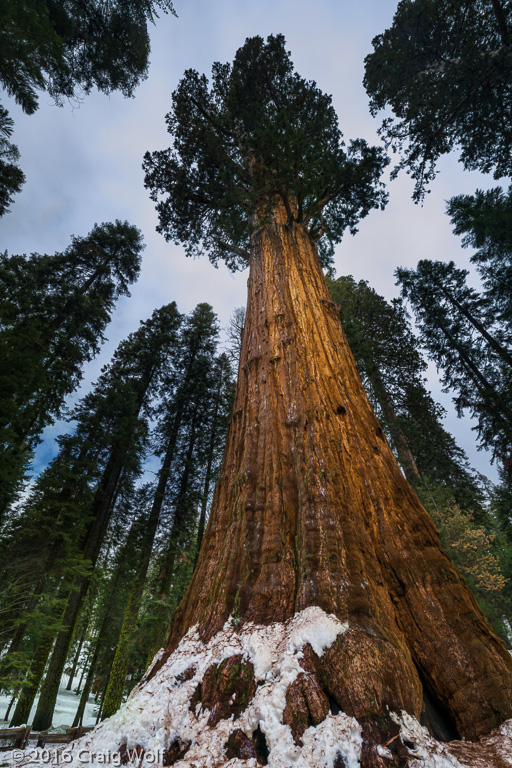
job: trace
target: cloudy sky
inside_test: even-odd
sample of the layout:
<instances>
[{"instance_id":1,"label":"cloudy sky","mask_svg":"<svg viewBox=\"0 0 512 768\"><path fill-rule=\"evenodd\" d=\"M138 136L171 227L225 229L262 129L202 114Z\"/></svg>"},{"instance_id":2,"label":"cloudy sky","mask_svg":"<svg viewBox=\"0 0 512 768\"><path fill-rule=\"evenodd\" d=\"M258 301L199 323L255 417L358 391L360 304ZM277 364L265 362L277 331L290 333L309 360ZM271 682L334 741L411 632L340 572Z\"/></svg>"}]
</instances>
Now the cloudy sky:
<instances>
[{"instance_id":1,"label":"cloudy sky","mask_svg":"<svg viewBox=\"0 0 512 768\"><path fill-rule=\"evenodd\" d=\"M283 33L298 72L332 95L345 138L363 137L369 142L380 143L376 133L379 121L371 117L362 83L365 57L372 49L370 40L390 24L398 0L361 0L357 3L337 0L260 0L254 3L243 0L174 0L178 18L163 15L152 30L151 62L148 79L139 86L133 99L93 93L80 103L56 107L48 96L41 95L39 110L32 116L25 115L9 98L2 99L15 121L14 142L18 145L27 182L9 214L0 219L1 248L11 253L52 252L66 248L72 234L85 236L96 222L125 219L141 228L146 242L141 278L132 289L132 297L120 300L101 355L85 370L84 387L89 386L118 343L157 307L176 299L181 312L188 312L202 300L211 303L225 327L234 308L245 304L247 273L230 274L225 267L213 268L206 258L194 261L185 257L183 249L166 243L155 231L157 216L143 184L141 165L144 152L169 146L164 117L170 106L170 96L187 67L209 74L213 61L230 61L247 36ZM365 279L388 299L398 295L393 274L397 266L415 266L419 258L450 259L467 268L470 253L461 249L444 212L445 202L451 196L491 185L480 174L464 172L455 155L440 163L440 172L422 208L411 202L412 182L405 174L389 185L390 201L385 212L374 212L361 223L357 236L347 238L336 250L336 274L351 274L357 279ZM484 453L476 451L470 421L456 419L449 396L441 394L434 367L429 368L429 384L435 397L449 410L446 424L479 470L494 478L496 474ZM38 467L48 460L55 448L48 438L38 454ZM62 428L57 425L46 432L49 439Z\"/></svg>"}]
</instances>

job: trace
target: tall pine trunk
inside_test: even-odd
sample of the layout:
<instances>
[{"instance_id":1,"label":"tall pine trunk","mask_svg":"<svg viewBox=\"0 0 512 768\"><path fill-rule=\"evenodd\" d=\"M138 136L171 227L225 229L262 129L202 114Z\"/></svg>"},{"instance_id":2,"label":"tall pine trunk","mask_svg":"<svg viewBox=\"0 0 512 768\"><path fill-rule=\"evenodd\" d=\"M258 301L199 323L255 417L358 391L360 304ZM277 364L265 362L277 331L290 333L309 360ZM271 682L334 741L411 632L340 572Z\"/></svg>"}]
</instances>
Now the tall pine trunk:
<instances>
[{"instance_id":1,"label":"tall pine trunk","mask_svg":"<svg viewBox=\"0 0 512 768\"><path fill-rule=\"evenodd\" d=\"M275 220L256 231L252 238L248 303L235 403L224 459L208 525L192 582L178 611L168 654L188 629L198 622L205 641L220 630L231 613L244 622L268 623L285 620L312 604L349 622L349 628L319 660L325 686L343 711L358 718L383 717L390 711L404 710L419 717L423 706L423 689L450 715L460 736L473 739L512 715L512 659L486 623L472 595L440 547L437 530L403 476L366 397L336 309L329 297L315 245L301 224L286 224L278 213Z\"/></svg>"},{"instance_id":2,"label":"tall pine trunk","mask_svg":"<svg viewBox=\"0 0 512 768\"><path fill-rule=\"evenodd\" d=\"M148 656L148 664L152 661L153 657L161 647L166 635L166 631L169 626L168 604L176 560L176 556L179 545L179 538L186 521L187 514L190 512L189 499L190 484L192 477L192 461L194 449L198 437L197 430L198 404L196 404L190 428L189 440L179 484L178 492L174 507L174 513L172 525L169 534L169 540L165 559L158 578L160 599L154 610L152 636Z\"/></svg>"},{"instance_id":3,"label":"tall pine trunk","mask_svg":"<svg viewBox=\"0 0 512 768\"><path fill-rule=\"evenodd\" d=\"M79 640L77 648L70 672L67 687L66 685L66 690L71 691L73 682L76 672L82 648L88 628L87 625L84 628Z\"/></svg>"},{"instance_id":4,"label":"tall pine trunk","mask_svg":"<svg viewBox=\"0 0 512 768\"><path fill-rule=\"evenodd\" d=\"M64 627L58 634L43 685L33 722L34 730L45 730L51 726L61 678L74 635L83 602L89 586L89 576L84 574L77 577L67 603L62 619ZM88 540L83 555L83 560L94 568L110 516L112 502L123 466L125 452L114 451L111 455L92 505L93 521L90 527Z\"/></svg>"},{"instance_id":5,"label":"tall pine trunk","mask_svg":"<svg viewBox=\"0 0 512 768\"><path fill-rule=\"evenodd\" d=\"M26 684L22 687L10 725L12 727L16 727L28 723L30 714L46 665L54 643L54 634L44 634L38 644L31 663Z\"/></svg>"},{"instance_id":6,"label":"tall pine trunk","mask_svg":"<svg viewBox=\"0 0 512 768\"><path fill-rule=\"evenodd\" d=\"M370 376L374 391L384 417L389 427L390 436L398 457L401 466L408 481L413 485L420 479L420 473L406 437L402 429L392 401L387 391L381 376L378 370L374 370Z\"/></svg>"}]
</instances>

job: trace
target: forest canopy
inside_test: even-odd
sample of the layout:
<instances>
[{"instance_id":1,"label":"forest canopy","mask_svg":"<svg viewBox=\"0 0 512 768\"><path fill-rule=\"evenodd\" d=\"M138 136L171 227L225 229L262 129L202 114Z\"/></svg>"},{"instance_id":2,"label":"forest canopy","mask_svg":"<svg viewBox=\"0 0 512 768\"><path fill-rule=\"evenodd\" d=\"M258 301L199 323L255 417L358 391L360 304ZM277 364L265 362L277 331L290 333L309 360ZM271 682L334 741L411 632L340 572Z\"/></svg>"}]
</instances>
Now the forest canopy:
<instances>
[{"instance_id":1,"label":"forest canopy","mask_svg":"<svg viewBox=\"0 0 512 768\"><path fill-rule=\"evenodd\" d=\"M436 164L441 156L455 149L460 150L460 159L466 169L492 172L497 179L512 173L512 132L510 114L512 104L511 3L498 0L400 0L391 27L373 39L374 52L366 57L365 87L370 98L370 109L374 115L389 107L395 116L384 118L380 132L387 146L402 154L396 172L404 167L415 181L414 198L420 200L436 174Z\"/></svg>"}]
</instances>

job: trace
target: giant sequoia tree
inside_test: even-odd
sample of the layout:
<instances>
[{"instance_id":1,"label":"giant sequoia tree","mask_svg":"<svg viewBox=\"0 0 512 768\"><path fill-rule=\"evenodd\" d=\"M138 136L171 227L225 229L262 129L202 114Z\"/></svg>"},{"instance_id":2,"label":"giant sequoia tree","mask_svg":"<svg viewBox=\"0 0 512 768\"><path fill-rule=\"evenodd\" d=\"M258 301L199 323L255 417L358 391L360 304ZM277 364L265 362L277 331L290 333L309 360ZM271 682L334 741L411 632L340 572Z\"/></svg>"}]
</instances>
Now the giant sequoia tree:
<instances>
[{"instance_id":1,"label":"giant sequoia tree","mask_svg":"<svg viewBox=\"0 0 512 768\"><path fill-rule=\"evenodd\" d=\"M212 511L191 585L178 611L168 655L188 629L197 623L203 640L219 632L231 613L239 625L284 621L312 605L348 622L348 628L317 661L316 671L309 671L343 711L365 721L388 720L388 711L406 711L421 717L425 693L457 733L471 739L487 732L512 713L512 660L488 626L467 587L441 549L436 529L403 476L366 398L341 326L338 309L330 299L321 268L346 229L353 231L359 219L386 200L378 181L385 162L381 152L358 139L345 148L329 96L295 73L282 36L248 39L231 64L214 64L212 82L190 69L178 85L167 120L175 147L145 157L146 182L160 212L160 231L169 239L183 242L189 253L207 252L212 260L224 259L231 268L249 265L248 301L234 409Z\"/></svg>"}]
</instances>

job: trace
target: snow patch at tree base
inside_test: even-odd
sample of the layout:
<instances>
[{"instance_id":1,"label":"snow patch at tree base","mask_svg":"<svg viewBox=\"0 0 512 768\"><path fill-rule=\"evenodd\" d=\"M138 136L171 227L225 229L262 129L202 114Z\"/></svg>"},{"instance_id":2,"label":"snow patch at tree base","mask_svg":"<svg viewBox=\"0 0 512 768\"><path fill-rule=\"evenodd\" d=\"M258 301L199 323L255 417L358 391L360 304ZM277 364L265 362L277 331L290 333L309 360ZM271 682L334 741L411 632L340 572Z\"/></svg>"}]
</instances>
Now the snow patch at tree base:
<instances>
[{"instance_id":1,"label":"snow patch at tree base","mask_svg":"<svg viewBox=\"0 0 512 768\"><path fill-rule=\"evenodd\" d=\"M317 607L309 607L286 622L263 626L248 624L238 627L236 620L230 619L219 633L206 644L202 642L195 628L191 629L165 663L151 679L144 678L118 712L90 733L61 751L59 763L76 766L132 763L140 768L175 765L179 768L257 768L260 764L273 768L413 768L505 768L512 765L512 720L478 743L452 742L445 744L438 742L412 717L405 713L390 713L390 723L396 723L396 734L386 741L369 743L368 735L379 733L379 723L360 723L334 706L325 708L324 693L308 686L307 654L312 652L320 656L349 627ZM304 698L303 707L310 721L286 723L285 711L290 700L289 688L295 683L294 691Z\"/></svg>"}]
</instances>

